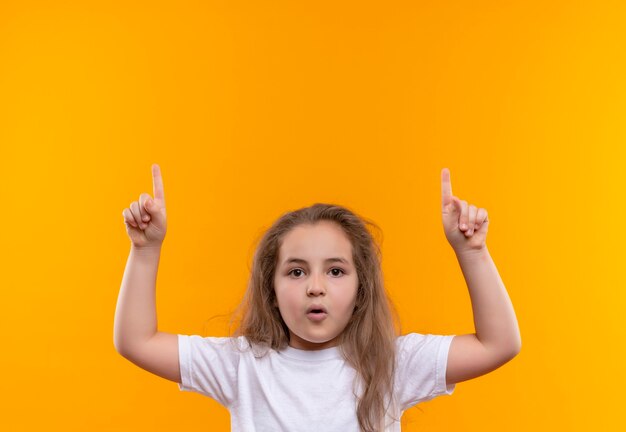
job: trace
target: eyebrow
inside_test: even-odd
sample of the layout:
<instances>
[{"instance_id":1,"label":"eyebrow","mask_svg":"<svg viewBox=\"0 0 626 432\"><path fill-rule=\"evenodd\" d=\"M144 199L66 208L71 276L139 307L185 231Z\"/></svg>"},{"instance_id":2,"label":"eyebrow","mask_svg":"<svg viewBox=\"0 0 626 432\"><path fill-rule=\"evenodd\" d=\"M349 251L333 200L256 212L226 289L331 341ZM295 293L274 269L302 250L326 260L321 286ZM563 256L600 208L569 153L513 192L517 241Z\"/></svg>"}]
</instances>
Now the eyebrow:
<instances>
[{"instance_id":1,"label":"eyebrow","mask_svg":"<svg viewBox=\"0 0 626 432\"><path fill-rule=\"evenodd\" d=\"M295 263L308 264L306 260L299 258L292 257L287 259L283 262L283 266L291 263ZM334 258L329 258L324 261L325 263L334 262L341 262L347 264L345 265L349 265L349 263L345 258L339 257L332 257Z\"/></svg>"}]
</instances>

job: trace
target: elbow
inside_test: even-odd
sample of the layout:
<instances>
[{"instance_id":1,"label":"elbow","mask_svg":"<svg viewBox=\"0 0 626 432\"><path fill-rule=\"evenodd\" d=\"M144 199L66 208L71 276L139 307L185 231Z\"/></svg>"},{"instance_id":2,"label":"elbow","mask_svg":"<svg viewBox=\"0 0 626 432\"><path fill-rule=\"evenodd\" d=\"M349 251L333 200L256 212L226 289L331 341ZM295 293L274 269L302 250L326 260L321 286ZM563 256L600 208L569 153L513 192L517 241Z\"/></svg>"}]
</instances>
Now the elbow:
<instances>
[{"instance_id":1,"label":"elbow","mask_svg":"<svg viewBox=\"0 0 626 432\"><path fill-rule=\"evenodd\" d=\"M115 345L116 352L124 358L130 360L132 356L132 352L128 349L126 347L120 346Z\"/></svg>"},{"instance_id":2,"label":"elbow","mask_svg":"<svg viewBox=\"0 0 626 432\"><path fill-rule=\"evenodd\" d=\"M139 340L135 339L131 339L127 337L123 337L122 335L114 335L114 347L118 354L125 358L130 360L136 356L138 352L142 352L142 347L146 345L151 338L141 339Z\"/></svg>"},{"instance_id":3,"label":"elbow","mask_svg":"<svg viewBox=\"0 0 626 432\"><path fill-rule=\"evenodd\" d=\"M519 353L521 349L521 347L517 346L519 347L513 347L500 351L499 358L499 362L500 364L504 364L509 362L515 358Z\"/></svg>"},{"instance_id":4,"label":"elbow","mask_svg":"<svg viewBox=\"0 0 626 432\"><path fill-rule=\"evenodd\" d=\"M510 351L510 357L511 359L515 357L520 353L521 349L521 337L518 336L515 343L509 351Z\"/></svg>"},{"instance_id":5,"label":"elbow","mask_svg":"<svg viewBox=\"0 0 626 432\"><path fill-rule=\"evenodd\" d=\"M516 357L521 351L521 338L517 337L512 341L506 345L502 345L500 350L501 356L506 363Z\"/></svg>"},{"instance_id":6,"label":"elbow","mask_svg":"<svg viewBox=\"0 0 626 432\"><path fill-rule=\"evenodd\" d=\"M113 343L114 345L115 351L119 354L123 356L124 356L122 347L120 345L118 341L114 339Z\"/></svg>"},{"instance_id":7,"label":"elbow","mask_svg":"<svg viewBox=\"0 0 626 432\"><path fill-rule=\"evenodd\" d=\"M114 338L113 342L115 350L119 354L123 357L127 358L128 354L128 344L123 342L120 337L116 336L115 335Z\"/></svg>"}]
</instances>

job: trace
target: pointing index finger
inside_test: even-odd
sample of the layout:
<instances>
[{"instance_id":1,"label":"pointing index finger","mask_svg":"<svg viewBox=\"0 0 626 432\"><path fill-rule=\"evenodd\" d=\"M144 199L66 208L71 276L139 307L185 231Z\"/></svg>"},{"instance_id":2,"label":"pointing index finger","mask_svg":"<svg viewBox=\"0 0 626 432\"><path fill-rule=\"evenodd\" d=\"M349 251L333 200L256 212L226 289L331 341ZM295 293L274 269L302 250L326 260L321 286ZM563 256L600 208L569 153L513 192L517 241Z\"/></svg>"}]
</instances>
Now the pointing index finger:
<instances>
[{"instance_id":1,"label":"pointing index finger","mask_svg":"<svg viewBox=\"0 0 626 432\"><path fill-rule=\"evenodd\" d=\"M155 200L161 200L164 204L165 202L162 178L160 168L158 164L152 164L153 190L153 195Z\"/></svg>"},{"instance_id":2,"label":"pointing index finger","mask_svg":"<svg viewBox=\"0 0 626 432\"><path fill-rule=\"evenodd\" d=\"M452 192L450 176L450 172L448 168L443 168L441 174L441 182L442 200L442 204L444 206L450 202L452 197Z\"/></svg>"}]
</instances>

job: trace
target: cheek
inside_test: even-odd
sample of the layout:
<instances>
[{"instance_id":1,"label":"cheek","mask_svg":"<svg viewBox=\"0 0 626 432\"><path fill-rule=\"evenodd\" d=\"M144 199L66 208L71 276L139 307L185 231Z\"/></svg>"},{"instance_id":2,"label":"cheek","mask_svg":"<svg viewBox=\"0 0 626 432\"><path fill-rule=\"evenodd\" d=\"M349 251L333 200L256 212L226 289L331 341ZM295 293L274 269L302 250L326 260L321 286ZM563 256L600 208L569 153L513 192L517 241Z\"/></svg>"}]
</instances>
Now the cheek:
<instances>
[{"instance_id":1,"label":"cheek","mask_svg":"<svg viewBox=\"0 0 626 432\"><path fill-rule=\"evenodd\" d=\"M357 288L353 288L352 290L347 292L342 299L342 302L350 312L353 311L355 304L356 306Z\"/></svg>"},{"instance_id":2,"label":"cheek","mask_svg":"<svg viewBox=\"0 0 626 432\"><path fill-rule=\"evenodd\" d=\"M283 312L288 313L299 306L298 299L296 295L294 290L287 290L289 289L282 290L280 289L275 291L276 296L278 305L279 305Z\"/></svg>"},{"instance_id":3,"label":"cheek","mask_svg":"<svg viewBox=\"0 0 626 432\"><path fill-rule=\"evenodd\" d=\"M342 303L343 303L346 309L346 312L352 312L356 303L356 297L357 296L354 295L350 296L346 296L346 298L344 298Z\"/></svg>"}]
</instances>

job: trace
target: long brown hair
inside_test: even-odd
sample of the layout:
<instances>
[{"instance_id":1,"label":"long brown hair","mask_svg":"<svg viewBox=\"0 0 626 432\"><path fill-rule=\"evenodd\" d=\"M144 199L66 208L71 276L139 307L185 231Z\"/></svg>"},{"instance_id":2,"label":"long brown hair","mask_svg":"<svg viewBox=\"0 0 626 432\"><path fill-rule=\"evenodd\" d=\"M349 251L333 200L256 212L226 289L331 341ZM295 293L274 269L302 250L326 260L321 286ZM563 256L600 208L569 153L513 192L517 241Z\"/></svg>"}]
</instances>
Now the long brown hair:
<instances>
[{"instance_id":1,"label":"long brown hair","mask_svg":"<svg viewBox=\"0 0 626 432\"><path fill-rule=\"evenodd\" d=\"M380 247L367 227L379 229L375 223L354 213L345 207L332 204L316 203L310 206L282 214L264 234L260 240L254 254L249 282L242 301L233 314L231 322L240 314L240 324L232 335L234 339L243 335L253 348L261 348L261 356L266 354L268 349L280 350L285 348L289 341L289 331L275 303L274 278L280 247L287 233L301 224L314 224L320 221L331 221L337 223L347 235L352 245L353 258L359 281L354 312L350 321L339 337L338 346L343 357L357 372L356 376L363 386L363 394L358 397L357 416L362 432L376 432L384 430L385 413L396 420L385 401L392 403L396 354L395 349L396 338L400 331L400 322L396 309L385 291L381 266L382 257Z\"/></svg>"}]
</instances>

